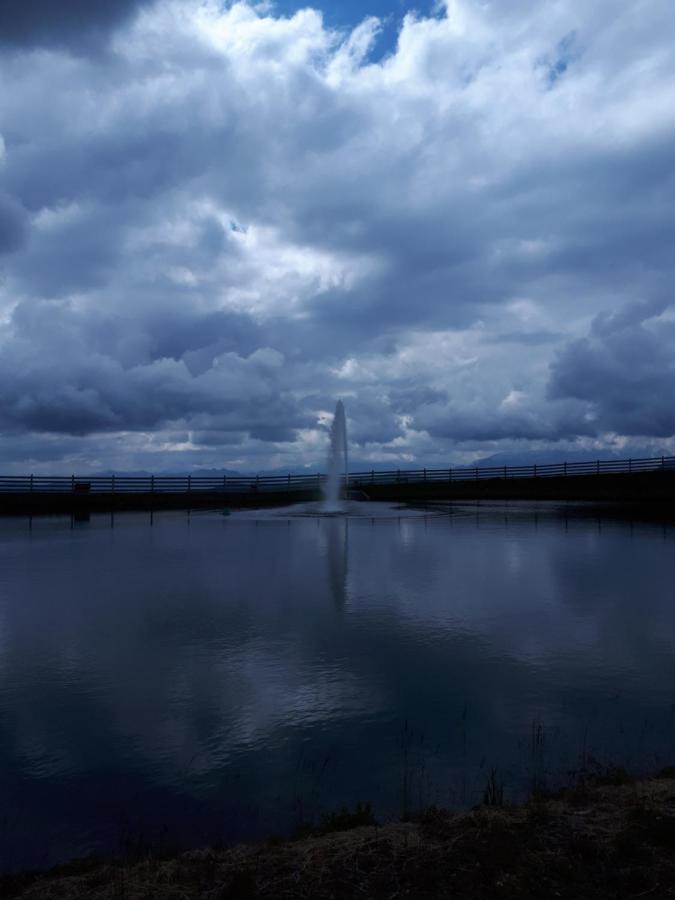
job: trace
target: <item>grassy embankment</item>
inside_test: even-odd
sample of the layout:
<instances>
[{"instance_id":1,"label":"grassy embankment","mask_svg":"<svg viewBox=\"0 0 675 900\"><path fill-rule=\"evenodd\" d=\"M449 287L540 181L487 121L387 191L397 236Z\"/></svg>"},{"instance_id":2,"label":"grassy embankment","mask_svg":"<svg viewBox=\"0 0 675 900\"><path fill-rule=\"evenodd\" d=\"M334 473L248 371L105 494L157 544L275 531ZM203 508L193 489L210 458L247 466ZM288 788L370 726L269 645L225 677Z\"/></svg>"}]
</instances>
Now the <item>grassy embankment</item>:
<instances>
[{"instance_id":1,"label":"grassy embankment","mask_svg":"<svg viewBox=\"0 0 675 900\"><path fill-rule=\"evenodd\" d=\"M395 897L434 898L561 898L565 900L675 896L675 768L645 780L631 780L621 770L582 780L577 786L553 795L536 795L522 806L504 807L497 784L487 786L484 805L461 815L430 807L416 821L381 825L363 823L371 820L369 807L328 817L318 828L291 841L277 841L223 850L199 850L161 859L155 857L123 862L80 861L42 875L24 875L0 880L0 896L28 900L98 900L118 898L157 900L245 898L308 898Z\"/></svg>"}]
</instances>

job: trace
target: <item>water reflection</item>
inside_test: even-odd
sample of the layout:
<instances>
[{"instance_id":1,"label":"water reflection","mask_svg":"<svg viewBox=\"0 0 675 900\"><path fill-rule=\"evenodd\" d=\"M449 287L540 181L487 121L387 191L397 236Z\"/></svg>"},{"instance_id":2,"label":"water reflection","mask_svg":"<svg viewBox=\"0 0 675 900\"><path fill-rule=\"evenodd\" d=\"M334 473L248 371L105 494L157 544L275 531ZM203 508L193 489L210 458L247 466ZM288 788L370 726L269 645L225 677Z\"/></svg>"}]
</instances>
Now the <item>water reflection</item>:
<instances>
[{"instance_id":1,"label":"water reflection","mask_svg":"<svg viewBox=\"0 0 675 900\"><path fill-rule=\"evenodd\" d=\"M72 529L68 519L0 523L0 790L11 813L0 835L1 865L45 864L95 848L115 846L126 833L198 842L281 831L322 808L369 798L383 814L400 812L402 777L420 802L473 802L480 797L488 767L496 765L512 797L535 775L558 779L589 755L638 767L668 762L675 732L673 705L675 616L670 589L675 571L671 533L645 524L584 518L512 506L508 510L479 507L416 518L256 520L207 514L156 513L151 527L146 515L96 516ZM532 728L544 738L532 751Z\"/></svg>"},{"instance_id":2,"label":"water reflection","mask_svg":"<svg viewBox=\"0 0 675 900\"><path fill-rule=\"evenodd\" d=\"M349 519L340 517L326 519L328 571L330 586L335 608L338 612L343 611L347 603L347 591L349 540Z\"/></svg>"}]
</instances>

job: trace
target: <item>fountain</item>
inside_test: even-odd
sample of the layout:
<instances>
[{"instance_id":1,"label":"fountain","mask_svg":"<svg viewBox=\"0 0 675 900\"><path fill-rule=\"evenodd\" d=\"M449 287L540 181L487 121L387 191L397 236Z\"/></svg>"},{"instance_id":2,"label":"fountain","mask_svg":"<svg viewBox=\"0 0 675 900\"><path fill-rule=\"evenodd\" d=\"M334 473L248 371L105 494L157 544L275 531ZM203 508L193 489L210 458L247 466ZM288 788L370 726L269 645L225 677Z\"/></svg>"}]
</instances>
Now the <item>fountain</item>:
<instances>
[{"instance_id":1,"label":"fountain","mask_svg":"<svg viewBox=\"0 0 675 900\"><path fill-rule=\"evenodd\" d=\"M345 499L348 492L348 457L346 420L343 402L338 399L330 432L330 442L326 481L324 491L324 497L323 512L328 513L340 513L344 511L343 494Z\"/></svg>"},{"instance_id":2,"label":"fountain","mask_svg":"<svg viewBox=\"0 0 675 900\"><path fill-rule=\"evenodd\" d=\"M392 503L370 501L366 493L361 490L349 490L347 429L344 403L338 399L330 431L330 438L326 477L324 483L322 500L296 503L283 507L237 511L236 519L268 519L325 518L343 520L346 528L346 519L369 519L425 517L429 515L428 510ZM331 564L336 573L334 581L339 584L341 580L339 560L340 550L329 549ZM339 547L340 522L330 526L331 541ZM346 529L343 537L346 543Z\"/></svg>"}]
</instances>

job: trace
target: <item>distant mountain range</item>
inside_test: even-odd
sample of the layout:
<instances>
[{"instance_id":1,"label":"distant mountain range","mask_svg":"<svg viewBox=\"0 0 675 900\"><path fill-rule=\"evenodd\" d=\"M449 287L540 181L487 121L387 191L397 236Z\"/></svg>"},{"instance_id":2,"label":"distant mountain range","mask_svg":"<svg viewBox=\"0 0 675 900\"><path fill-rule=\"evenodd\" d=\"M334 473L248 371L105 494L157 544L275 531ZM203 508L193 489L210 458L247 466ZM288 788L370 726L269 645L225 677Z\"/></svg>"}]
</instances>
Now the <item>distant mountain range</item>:
<instances>
[{"instance_id":1,"label":"distant mountain range","mask_svg":"<svg viewBox=\"0 0 675 900\"><path fill-rule=\"evenodd\" d=\"M515 466L539 464L544 465L568 462L581 462L598 460L618 460L642 458L646 459L670 455L669 451L658 447L644 447L628 446L619 450L598 449L580 450L572 451L561 449L526 451L502 451L473 462L470 466Z\"/></svg>"}]
</instances>

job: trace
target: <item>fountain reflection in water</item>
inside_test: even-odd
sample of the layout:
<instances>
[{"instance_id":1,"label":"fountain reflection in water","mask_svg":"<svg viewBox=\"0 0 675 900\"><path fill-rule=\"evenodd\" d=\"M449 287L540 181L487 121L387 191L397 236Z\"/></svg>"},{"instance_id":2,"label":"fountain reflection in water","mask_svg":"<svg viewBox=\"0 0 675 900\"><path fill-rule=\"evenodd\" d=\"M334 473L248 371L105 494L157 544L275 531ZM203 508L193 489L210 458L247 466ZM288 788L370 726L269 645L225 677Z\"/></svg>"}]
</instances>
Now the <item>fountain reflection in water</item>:
<instances>
[{"instance_id":1,"label":"fountain reflection in water","mask_svg":"<svg viewBox=\"0 0 675 900\"><path fill-rule=\"evenodd\" d=\"M324 492L324 498L323 511L329 513L339 513L345 511L345 504L348 488L348 459L346 419L343 402L338 399L330 433L330 443L326 482Z\"/></svg>"},{"instance_id":2,"label":"fountain reflection in water","mask_svg":"<svg viewBox=\"0 0 675 900\"><path fill-rule=\"evenodd\" d=\"M345 609L348 595L348 558L349 518L345 516L333 516L326 520L326 554L328 565L328 580L336 611L340 612Z\"/></svg>"}]
</instances>

